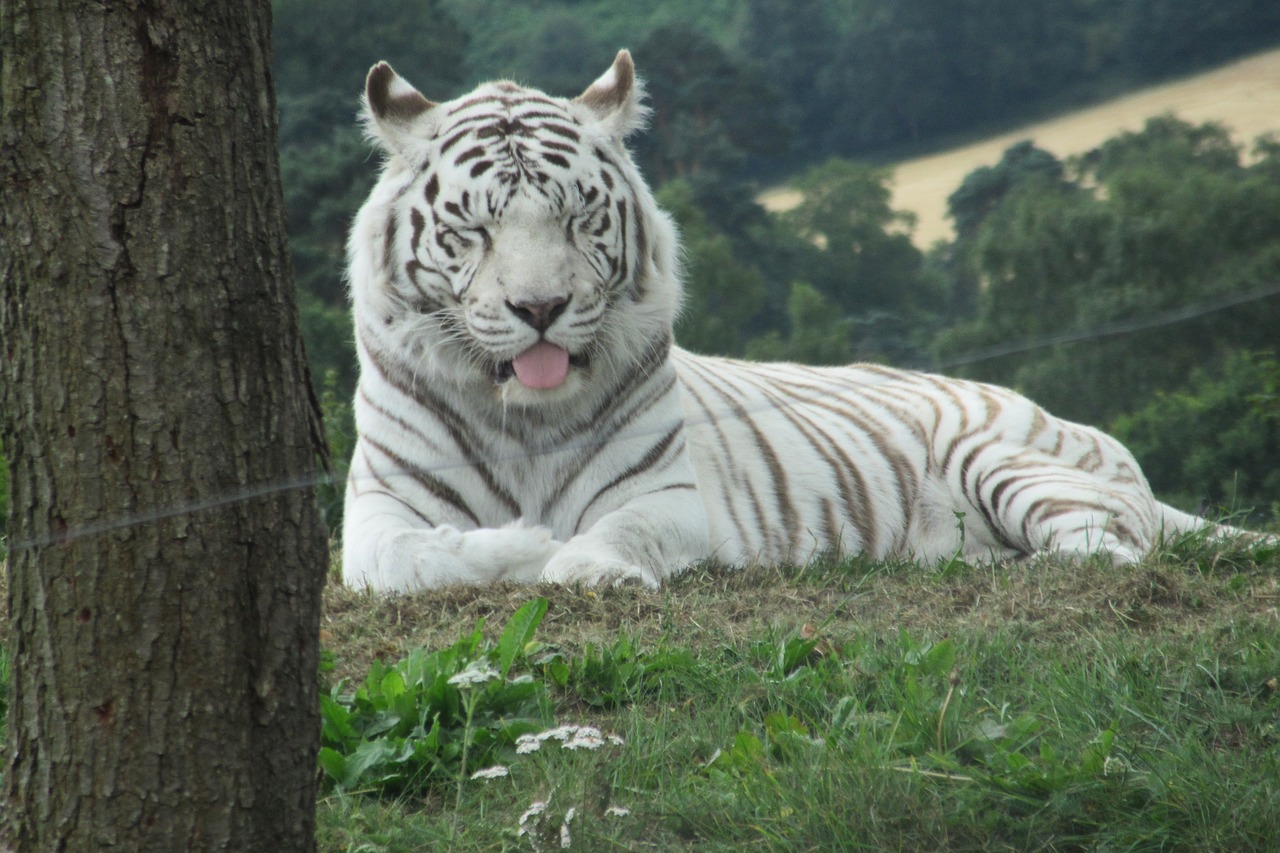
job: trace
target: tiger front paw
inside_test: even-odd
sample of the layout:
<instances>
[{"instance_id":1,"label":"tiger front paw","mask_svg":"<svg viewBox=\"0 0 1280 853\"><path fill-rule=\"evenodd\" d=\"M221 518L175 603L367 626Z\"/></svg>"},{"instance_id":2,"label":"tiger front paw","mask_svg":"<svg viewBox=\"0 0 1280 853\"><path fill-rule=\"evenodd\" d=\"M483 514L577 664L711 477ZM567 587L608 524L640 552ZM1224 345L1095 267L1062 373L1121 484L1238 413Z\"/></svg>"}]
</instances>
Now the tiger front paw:
<instances>
[{"instance_id":1,"label":"tiger front paw","mask_svg":"<svg viewBox=\"0 0 1280 853\"><path fill-rule=\"evenodd\" d=\"M575 549L571 552L567 546L548 562L541 575L540 582L553 583L563 585L582 584L593 586L604 584L615 585L638 583L647 588L652 589L660 588L662 577L652 569L620 559L616 554L592 553L583 549Z\"/></svg>"}]
</instances>

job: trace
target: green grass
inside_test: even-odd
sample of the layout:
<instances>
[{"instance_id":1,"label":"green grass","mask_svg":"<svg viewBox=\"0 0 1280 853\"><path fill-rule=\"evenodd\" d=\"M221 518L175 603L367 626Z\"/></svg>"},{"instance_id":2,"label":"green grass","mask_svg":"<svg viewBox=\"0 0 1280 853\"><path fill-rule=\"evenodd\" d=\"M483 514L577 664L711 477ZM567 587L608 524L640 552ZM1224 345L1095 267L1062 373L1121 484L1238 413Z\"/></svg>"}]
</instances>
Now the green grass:
<instances>
[{"instance_id":1,"label":"green grass","mask_svg":"<svg viewBox=\"0 0 1280 853\"><path fill-rule=\"evenodd\" d=\"M485 761L508 766L510 775L486 781L467 778L476 762L445 764L417 785L330 787L320 803L320 847L327 851L559 849L563 822L574 850L828 850L1271 850L1280 842L1280 549L1186 540L1134 568L1044 560L1001 566L827 563L783 571L699 569L659 590L492 587L388 599L334 589L328 609L332 677L363 684L373 660L383 674L413 649L449 650L472 641L469 653L534 681L537 702L521 707L520 725L589 724L623 742L572 751L549 739L534 753L516 754L509 740L484 734ZM502 716L475 692L472 717L496 732ZM473 734L454 708L454 743ZM530 624L531 599L546 597L545 615ZM519 820L536 801L546 804L540 815Z\"/></svg>"}]
</instances>

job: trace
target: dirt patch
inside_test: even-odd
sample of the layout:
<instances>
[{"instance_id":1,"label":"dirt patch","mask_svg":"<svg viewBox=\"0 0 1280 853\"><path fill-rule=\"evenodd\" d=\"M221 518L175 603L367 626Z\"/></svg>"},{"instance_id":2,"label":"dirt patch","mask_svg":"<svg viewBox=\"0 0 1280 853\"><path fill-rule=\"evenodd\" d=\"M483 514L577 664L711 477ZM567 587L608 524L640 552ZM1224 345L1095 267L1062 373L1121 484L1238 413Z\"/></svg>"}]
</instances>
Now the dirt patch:
<instances>
[{"instance_id":1,"label":"dirt patch","mask_svg":"<svg viewBox=\"0 0 1280 853\"><path fill-rule=\"evenodd\" d=\"M700 568L656 591L637 588L599 589L505 585L476 588L459 587L411 596L383 597L332 587L326 599L326 646L335 654L338 677L360 679L373 658L395 660L416 646L436 648L453 643L483 618L485 634L494 639L511 613L535 594L547 597L550 605L537 638L573 654L589 644L611 644L622 634L649 648L666 643L704 652L797 633L809 636L816 632L837 642L857 636L896 636L902 629L915 636L939 637L1013 631L1026 643L1052 645L1075 644L1099 633L1134 632L1173 638L1259 621L1280 629L1280 565L1256 566L1242 572L1205 572L1193 561L1170 558L1119 568L1100 562L1077 563L1048 559L994 566L966 566L945 575L928 566L851 564L785 571Z\"/></svg>"}]
</instances>

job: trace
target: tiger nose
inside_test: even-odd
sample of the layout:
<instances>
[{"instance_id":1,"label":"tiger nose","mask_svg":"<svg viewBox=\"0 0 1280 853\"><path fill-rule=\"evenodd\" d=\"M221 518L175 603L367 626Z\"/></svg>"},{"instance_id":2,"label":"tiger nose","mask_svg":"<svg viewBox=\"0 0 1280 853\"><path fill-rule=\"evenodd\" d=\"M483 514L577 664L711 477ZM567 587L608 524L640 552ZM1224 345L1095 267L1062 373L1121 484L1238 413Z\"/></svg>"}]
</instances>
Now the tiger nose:
<instances>
[{"instance_id":1,"label":"tiger nose","mask_svg":"<svg viewBox=\"0 0 1280 853\"><path fill-rule=\"evenodd\" d=\"M506 302L508 309L519 319L539 332L545 332L564 312L569 301L569 297L560 297L556 296L546 300L532 299L524 299Z\"/></svg>"}]
</instances>

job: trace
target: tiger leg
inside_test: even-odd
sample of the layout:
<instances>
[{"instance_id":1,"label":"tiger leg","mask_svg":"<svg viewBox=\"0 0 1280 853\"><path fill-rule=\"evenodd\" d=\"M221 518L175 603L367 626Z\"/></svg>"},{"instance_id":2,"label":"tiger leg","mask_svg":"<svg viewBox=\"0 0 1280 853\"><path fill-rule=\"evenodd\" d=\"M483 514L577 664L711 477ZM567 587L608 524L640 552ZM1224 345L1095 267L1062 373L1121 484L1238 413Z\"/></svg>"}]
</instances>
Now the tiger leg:
<instances>
[{"instance_id":1,"label":"tiger leg","mask_svg":"<svg viewBox=\"0 0 1280 853\"><path fill-rule=\"evenodd\" d=\"M708 526L705 507L694 488L680 488L660 491L636 497L597 518L581 533L570 538L549 561L541 576L542 581L563 584L582 582L590 585L634 581L651 588L657 588L665 578L710 555Z\"/></svg>"},{"instance_id":2,"label":"tiger leg","mask_svg":"<svg viewBox=\"0 0 1280 853\"><path fill-rule=\"evenodd\" d=\"M458 583L486 583L504 580L533 583L538 580L547 562L562 546L546 528L514 524L499 528L461 530L452 525L426 526L421 519L411 517L399 502L387 495L367 493L347 503L344 522L343 583L356 588L366 587L379 591L412 592Z\"/></svg>"},{"instance_id":3,"label":"tiger leg","mask_svg":"<svg viewBox=\"0 0 1280 853\"><path fill-rule=\"evenodd\" d=\"M1154 513L1155 503L1145 482L1107 476L1104 472L1082 470L1056 460L1046 460L1041 453L1018 454L976 476L968 498L991 535L1003 546L1025 554L1056 552L1083 558L1106 553L1117 565L1139 561L1150 550L1159 529Z\"/></svg>"}]
</instances>

